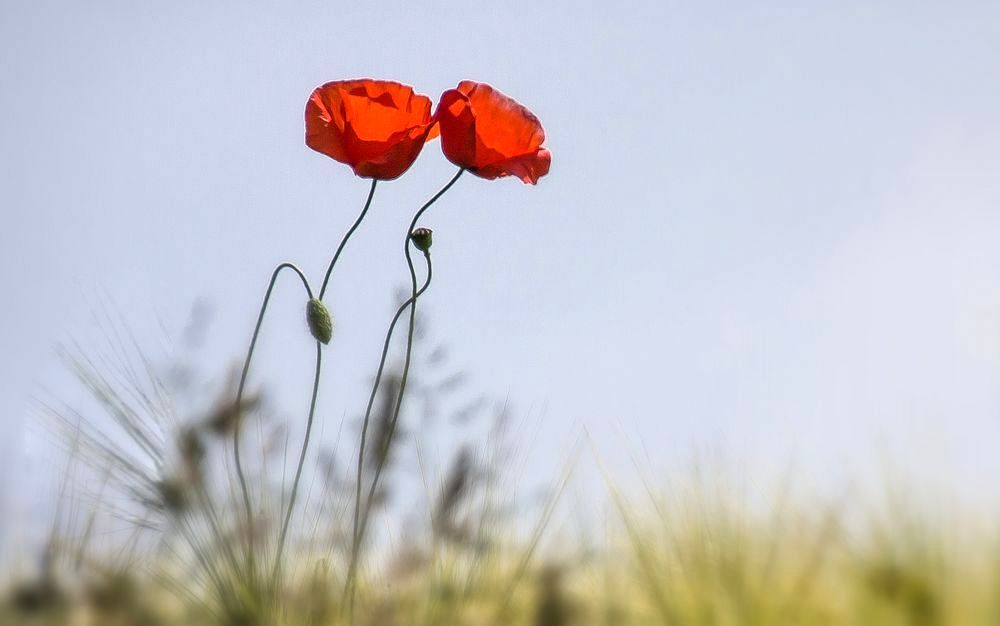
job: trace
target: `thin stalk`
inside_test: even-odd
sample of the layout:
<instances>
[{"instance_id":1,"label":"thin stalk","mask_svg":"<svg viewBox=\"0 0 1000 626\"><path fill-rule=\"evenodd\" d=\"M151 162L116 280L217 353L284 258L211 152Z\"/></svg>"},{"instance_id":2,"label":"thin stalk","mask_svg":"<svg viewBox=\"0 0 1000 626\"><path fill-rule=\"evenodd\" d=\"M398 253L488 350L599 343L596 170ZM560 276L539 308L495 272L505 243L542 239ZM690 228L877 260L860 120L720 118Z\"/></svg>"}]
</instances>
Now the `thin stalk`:
<instances>
[{"instance_id":1,"label":"thin stalk","mask_svg":"<svg viewBox=\"0 0 1000 626\"><path fill-rule=\"evenodd\" d=\"M455 184L464 172L464 168L460 168L451 180L433 196L416 212L409 225L404 238L404 252L411 280L411 298L399 308L388 330L378 371L362 427L361 443L359 449L352 550L352 556L344 591L350 593L350 605L351 617L353 622L354 588L354 580L362 540L370 513L371 505L384 465L384 459L377 465L366 503L363 518L360 511L360 496L365 442L373 401L379 385L385 362L389 343L396 324L402 311L409 307L410 311L407 344L404 361L404 367L396 402L385 445L390 445L395 432L408 375L415 322L415 311L416 301L429 284L431 273L430 256L425 253L428 264L428 278L424 286L418 291L416 274L413 264L410 246L410 236L418 221L429 208Z\"/></svg>"},{"instance_id":2,"label":"thin stalk","mask_svg":"<svg viewBox=\"0 0 1000 626\"><path fill-rule=\"evenodd\" d=\"M291 270L298 275L310 300L313 296L312 291L303 272L294 264L285 262L277 266L273 272L261 306L242 371L237 391L235 405L237 412L241 410L243 397L248 376L249 368L272 292L281 271L285 269ZM241 489L248 524L252 525L253 516L251 499L245 475L242 466L240 451L240 422L243 415L239 415L234 429L233 440L235 466ZM252 536L252 532L248 532L248 536Z\"/></svg>"},{"instance_id":3,"label":"thin stalk","mask_svg":"<svg viewBox=\"0 0 1000 626\"><path fill-rule=\"evenodd\" d=\"M417 295L417 279L411 253L409 233L413 231L424 212L456 182L465 170L460 168L455 176L429 201L416 213L411 221L407 236L404 242L404 251L411 280L411 299L407 340L406 348L404 356L404 364L397 396L387 436L387 442L391 442L395 432L399 417L408 377L412 353L412 347L415 328L415 316ZM358 539L363 538L371 506L371 499L374 495L384 466L384 460L376 468L366 505L365 512L360 525Z\"/></svg>"},{"instance_id":4,"label":"thin stalk","mask_svg":"<svg viewBox=\"0 0 1000 626\"><path fill-rule=\"evenodd\" d=\"M322 363L322 344L316 340L316 356L315 373L305 435L293 483L288 506L279 537L272 576L272 580L276 583L280 569L283 552L288 531L296 500L299 484L310 439L316 408Z\"/></svg>"},{"instance_id":5,"label":"thin stalk","mask_svg":"<svg viewBox=\"0 0 1000 626\"><path fill-rule=\"evenodd\" d=\"M313 299L313 293L303 272L291 263L283 263L277 267L273 273L261 307L243 367L237 392L236 405L238 411L241 407L250 365L271 294L280 271L287 268L296 272L305 287L309 299ZM279 562L283 550L284 542L309 441L314 413L321 367L321 345L317 340L317 360L311 404L307 427L288 510L279 542L278 557ZM338 245L326 271L319 295L320 301L324 297L334 268L347 243L363 221L371 205L378 180L373 179L363 209ZM253 511L249 490L241 460L239 440L240 429L238 423L234 433L234 458L249 529L248 536L252 537ZM252 559L252 550L248 545L248 557ZM276 560L275 567L276 572L278 567Z\"/></svg>"},{"instance_id":6,"label":"thin stalk","mask_svg":"<svg viewBox=\"0 0 1000 626\"><path fill-rule=\"evenodd\" d=\"M334 268L340 256L348 241L358 228L365 217L371 205L374 194L376 189L377 179L372 179L370 190L364 206L358 217L341 241L332 258L326 272L319 294L319 299L323 300Z\"/></svg>"},{"instance_id":7,"label":"thin stalk","mask_svg":"<svg viewBox=\"0 0 1000 626\"><path fill-rule=\"evenodd\" d=\"M361 495L361 477L363 470L363 463L367 432L371 414L378 389L380 385L387 359L388 352L395 327L402 315L429 287L432 277L432 265L430 256L425 254L427 262L427 276L422 287L398 308L390 324L385 338L378 368L368 402L362 428L358 466L358 477L355 502L354 534L357 538L360 509ZM359 543L355 540L352 544L352 553L347 581L349 585L355 571L360 549Z\"/></svg>"}]
</instances>

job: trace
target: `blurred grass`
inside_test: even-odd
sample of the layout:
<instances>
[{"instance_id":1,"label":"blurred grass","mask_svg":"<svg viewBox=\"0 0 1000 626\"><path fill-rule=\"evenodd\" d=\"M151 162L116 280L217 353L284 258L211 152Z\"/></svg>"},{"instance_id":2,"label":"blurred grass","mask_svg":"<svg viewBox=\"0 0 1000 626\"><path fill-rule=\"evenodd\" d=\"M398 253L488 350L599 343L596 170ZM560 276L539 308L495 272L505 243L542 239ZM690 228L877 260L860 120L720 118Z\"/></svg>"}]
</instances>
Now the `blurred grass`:
<instances>
[{"instance_id":1,"label":"blurred grass","mask_svg":"<svg viewBox=\"0 0 1000 626\"><path fill-rule=\"evenodd\" d=\"M913 509L884 507L885 514L848 523L842 509L784 503L779 510L756 512L731 499L696 488L683 497L649 497L629 505L621 495L604 542L597 550L542 549L523 570L519 565L527 547L514 533L497 532L490 546L477 548L415 536L399 542L368 567L359 589L358 625L458 625L519 624L541 626L578 625L845 625L983 626L1000 624L1000 552L995 534L937 527ZM298 552L294 571L267 602L249 601L225 607L213 601L207 587L188 596L171 587L168 573L185 567L170 556L120 569L101 561L90 562L70 577L58 569L11 587L0 615L0 624L346 624L340 607L342 575L329 559ZM229 571L231 587L241 588L242 573Z\"/></svg>"},{"instance_id":2,"label":"blurred grass","mask_svg":"<svg viewBox=\"0 0 1000 626\"><path fill-rule=\"evenodd\" d=\"M462 373L446 367L446 350L431 345L414 381L414 393L404 418L406 438L375 447L385 456L388 478L376 497L378 534L363 549L354 626L642 626L656 624L675 626L998 626L1000 617L1000 524L957 509L943 515L919 497L905 497L903 480L893 480L879 501L793 496L789 488L749 494L701 471L665 490L655 481L619 481L606 476L604 493L586 492L584 516L601 523L602 535L568 538L560 532L560 497L572 473L573 462L540 501L525 505L525 482L510 471L518 452L508 437L511 426L507 403L493 406L480 395L452 398L465 383ZM21 562L0 577L0 625L147 626L339 626L352 623L344 602L353 478L335 449L320 452L280 577L271 577L276 528L286 502L288 429L267 419L266 395L254 393L244 406L234 406L227 392L200 404L171 397L191 390L174 388L145 356L131 351L123 339L108 352L68 357L69 364L93 399L91 407L42 404L43 414L57 425L68 461L49 537L33 562ZM257 460L248 466L257 511L246 519L228 465L227 445L238 424ZM391 369L373 426L375 442L389 413L399 377ZM444 456L428 442L435 428L464 433ZM185 420L177 406L199 407ZM600 465L596 453L575 461Z\"/></svg>"}]
</instances>

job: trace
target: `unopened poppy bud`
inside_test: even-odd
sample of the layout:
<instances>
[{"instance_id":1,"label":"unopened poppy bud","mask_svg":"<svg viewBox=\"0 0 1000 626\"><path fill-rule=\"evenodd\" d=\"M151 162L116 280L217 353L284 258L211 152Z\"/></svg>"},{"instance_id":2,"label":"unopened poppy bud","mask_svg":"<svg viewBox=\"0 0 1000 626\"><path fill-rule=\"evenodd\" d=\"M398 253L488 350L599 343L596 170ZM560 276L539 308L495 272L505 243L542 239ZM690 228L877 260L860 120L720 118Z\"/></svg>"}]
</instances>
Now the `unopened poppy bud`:
<instances>
[{"instance_id":1,"label":"unopened poppy bud","mask_svg":"<svg viewBox=\"0 0 1000 626\"><path fill-rule=\"evenodd\" d=\"M320 300L313 298L308 301L307 308L307 320L310 331L314 338L324 344L328 344L332 338L333 326L333 321L326 307Z\"/></svg>"},{"instance_id":2,"label":"unopened poppy bud","mask_svg":"<svg viewBox=\"0 0 1000 626\"><path fill-rule=\"evenodd\" d=\"M432 244L432 229L420 227L413 230L410 237L416 248L426 254L429 250Z\"/></svg>"}]
</instances>

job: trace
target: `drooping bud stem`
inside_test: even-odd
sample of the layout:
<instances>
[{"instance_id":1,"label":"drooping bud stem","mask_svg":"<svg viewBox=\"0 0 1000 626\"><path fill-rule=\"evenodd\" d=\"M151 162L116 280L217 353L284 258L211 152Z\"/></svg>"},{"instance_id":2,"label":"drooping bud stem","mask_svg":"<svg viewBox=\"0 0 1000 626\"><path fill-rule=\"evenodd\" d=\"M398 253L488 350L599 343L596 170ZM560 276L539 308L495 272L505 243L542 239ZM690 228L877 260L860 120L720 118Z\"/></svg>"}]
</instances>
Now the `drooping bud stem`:
<instances>
[{"instance_id":1,"label":"drooping bud stem","mask_svg":"<svg viewBox=\"0 0 1000 626\"><path fill-rule=\"evenodd\" d=\"M413 230L410 235L410 238L416 248L427 255L432 244L432 229L421 227Z\"/></svg>"},{"instance_id":2,"label":"drooping bud stem","mask_svg":"<svg viewBox=\"0 0 1000 626\"><path fill-rule=\"evenodd\" d=\"M333 329L333 321L325 305L319 299L313 298L308 301L307 306L307 320L310 331L314 338L325 345L329 343L332 337Z\"/></svg>"}]
</instances>

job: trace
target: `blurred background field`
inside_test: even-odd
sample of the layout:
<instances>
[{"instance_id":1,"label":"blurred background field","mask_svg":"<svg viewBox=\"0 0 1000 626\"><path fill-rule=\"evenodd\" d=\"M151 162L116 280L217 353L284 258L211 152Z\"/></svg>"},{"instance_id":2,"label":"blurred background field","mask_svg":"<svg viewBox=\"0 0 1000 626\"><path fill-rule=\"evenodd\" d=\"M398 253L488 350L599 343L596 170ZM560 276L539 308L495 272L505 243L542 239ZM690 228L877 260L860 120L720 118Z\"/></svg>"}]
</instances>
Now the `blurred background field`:
<instances>
[{"instance_id":1,"label":"blurred background field","mask_svg":"<svg viewBox=\"0 0 1000 626\"><path fill-rule=\"evenodd\" d=\"M482 395L426 319L418 326L416 381L402 418L406 430L385 454L389 478L376 496L374 532L364 548L353 623L370 625L425 624L625 625L638 624L811 624L990 625L1000 618L1000 546L996 518L896 473L888 461L880 479L822 496L791 465L765 482L717 452L702 455L669 479L653 472L649 448L635 447L629 476L613 476L603 464L602 443L584 435L564 448L559 471L537 491L537 481L525 480L524 435L531 427L516 415L509 398L499 402ZM294 524L287 564L272 575L276 524L288 500L289 429L261 386L247 398L245 424L257 521L247 526L230 469L231 436L237 415L231 401L232 379L221 377L221 397L210 375L188 362L158 364L133 344L128 329L109 321L111 336L103 345L63 355L90 401L39 401L37 417L65 463L51 521L37 545L25 543L4 571L3 624L351 624L344 588L350 551L351 458L341 459L333 448L320 449L307 474L307 496ZM385 431L398 381L398 362L392 362L375 416L373 442ZM584 465L602 476L601 489L574 477ZM356 439L357 419L339 423L337 438ZM197 313L186 331L198 337Z\"/></svg>"}]
</instances>

